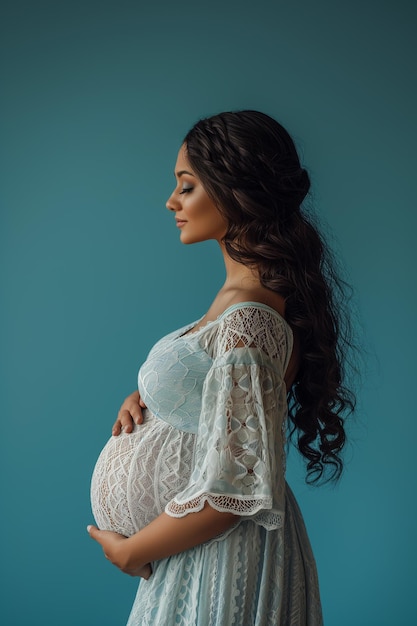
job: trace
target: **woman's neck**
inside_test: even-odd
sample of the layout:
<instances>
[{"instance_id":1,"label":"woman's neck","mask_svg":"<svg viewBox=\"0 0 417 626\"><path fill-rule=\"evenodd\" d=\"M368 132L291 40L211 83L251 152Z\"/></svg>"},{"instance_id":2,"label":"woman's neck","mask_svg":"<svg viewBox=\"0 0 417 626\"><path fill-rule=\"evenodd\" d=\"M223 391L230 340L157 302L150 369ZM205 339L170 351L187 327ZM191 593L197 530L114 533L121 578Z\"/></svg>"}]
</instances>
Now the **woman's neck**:
<instances>
[{"instance_id":1,"label":"woman's neck","mask_svg":"<svg viewBox=\"0 0 417 626\"><path fill-rule=\"evenodd\" d=\"M223 288L224 290L236 288L249 289L262 286L261 285L258 273L256 270L234 260L230 257L225 248L224 244L220 243L220 247L223 255L226 273L226 279Z\"/></svg>"}]
</instances>

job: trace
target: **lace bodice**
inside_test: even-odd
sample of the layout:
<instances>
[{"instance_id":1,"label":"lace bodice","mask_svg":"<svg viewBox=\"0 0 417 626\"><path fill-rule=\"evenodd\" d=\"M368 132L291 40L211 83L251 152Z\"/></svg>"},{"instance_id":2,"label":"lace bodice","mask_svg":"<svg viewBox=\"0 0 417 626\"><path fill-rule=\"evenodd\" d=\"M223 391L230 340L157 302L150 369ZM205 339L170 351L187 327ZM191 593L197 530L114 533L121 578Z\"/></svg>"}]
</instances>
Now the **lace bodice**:
<instances>
[{"instance_id":1,"label":"lace bodice","mask_svg":"<svg viewBox=\"0 0 417 626\"><path fill-rule=\"evenodd\" d=\"M284 506L284 429L287 411L284 375L292 351L292 333L284 319L274 310L263 304L249 302L233 305L216 320L191 333L192 324L167 335L154 346L139 371L138 382L140 393L157 424L154 430L140 426L135 432L136 441L133 449L131 434L109 440L97 463L92 482L92 497L94 514L115 515L111 508L123 507L128 511L134 530L149 522L150 510L155 517L164 508L169 515L180 517L203 508L205 501L220 511L230 511L252 519L266 528L276 528L282 525ZM126 515L119 511L115 517L122 521ZM138 510L138 502L143 504L142 511Z\"/></svg>"},{"instance_id":2,"label":"lace bodice","mask_svg":"<svg viewBox=\"0 0 417 626\"><path fill-rule=\"evenodd\" d=\"M260 366L271 367L282 380L292 349L292 334L285 320L274 310L260 303L240 303L229 308L213 322L209 322L196 332L189 332L196 323L188 325L167 335L155 344L139 371L138 380L139 391L148 408L159 417L185 431L197 432L203 397L203 385L211 367L220 367L222 359L240 361L244 364L256 363Z\"/></svg>"}]
</instances>

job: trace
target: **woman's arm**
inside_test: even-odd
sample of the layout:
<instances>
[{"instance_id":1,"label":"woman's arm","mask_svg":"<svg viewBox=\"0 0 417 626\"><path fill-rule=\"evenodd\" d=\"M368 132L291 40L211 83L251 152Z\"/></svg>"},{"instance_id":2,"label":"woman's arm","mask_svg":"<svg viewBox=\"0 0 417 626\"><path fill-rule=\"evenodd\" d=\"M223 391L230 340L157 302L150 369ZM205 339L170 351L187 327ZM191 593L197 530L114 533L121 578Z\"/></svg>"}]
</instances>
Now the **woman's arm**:
<instances>
[{"instance_id":1,"label":"woman's arm","mask_svg":"<svg viewBox=\"0 0 417 626\"><path fill-rule=\"evenodd\" d=\"M125 399L118 413L117 419L112 428L112 436L118 436L124 429L124 432L129 433L133 430L133 423L142 424L143 420L142 409L147 407L146 406L140 397L139 392L135 391Z\"/></svg>"},{"instance_id":2,"label":"woman's arm","mask_svg":"<svg viewBox=\"0 0 417 626\"><path fill-rule=\"evenodd\" d=\"M206 503L201 511L192 513L180 518L175 518L163 513L144 528L129 538L110 531L101 531L93 526L86 527L90 535L102 546L105 556L116 566L124 572L133 575L141 575L146 578L143 573L150 562L162 559L184 551L203 543L221 534L233 526L240 517L231 513L217 511Z\"/></svg>"}]
</instances>

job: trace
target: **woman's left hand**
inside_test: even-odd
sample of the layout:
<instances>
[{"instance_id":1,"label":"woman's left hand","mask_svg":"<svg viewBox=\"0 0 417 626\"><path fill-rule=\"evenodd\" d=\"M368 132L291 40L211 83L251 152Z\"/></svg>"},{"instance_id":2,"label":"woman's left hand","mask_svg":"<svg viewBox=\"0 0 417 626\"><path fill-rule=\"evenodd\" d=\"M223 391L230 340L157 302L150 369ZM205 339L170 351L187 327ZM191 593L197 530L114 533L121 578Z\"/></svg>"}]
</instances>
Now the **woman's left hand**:
<instances>
[{"instance_id":1,"label":"woman's left hand","mask_svg":"<svg viewBox=\"0 0 417 626\"><path fill-rule=\"evenodd\" d=\"M129 556L127 552L125 543L127 540L126 536L110 531L104 531L90 525L86 528L90 536L101 545L105 556L109 561L123 572L131 576L139 576L147 580L150 576L152 572L150 564L135 566L129 563Z\"/></svg>"}]
</instances>

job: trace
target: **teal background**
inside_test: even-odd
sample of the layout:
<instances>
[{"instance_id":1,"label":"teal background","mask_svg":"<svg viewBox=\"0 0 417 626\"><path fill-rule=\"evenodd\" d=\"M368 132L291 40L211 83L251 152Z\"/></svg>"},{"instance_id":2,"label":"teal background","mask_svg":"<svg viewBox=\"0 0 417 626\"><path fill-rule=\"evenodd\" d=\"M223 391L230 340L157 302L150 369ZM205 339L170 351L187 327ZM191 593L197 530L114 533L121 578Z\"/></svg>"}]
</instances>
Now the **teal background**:
<instances>
[{"instance_id":1,"label":"teal background","mask_svg":"<svg viewBox=\"0 0 417 626\"><path fill-rule=\"evenodd\" d=\"M303 510L318 564L326 626L410 626L415 623L416 541L416 422L415 397L416 312L416 163L415 4L410 1L339 1L173 2L7 1L1 4L1 231L0 235L1 277L0 341L1 359L1 623L7 626L114 626L125 623L138 583L113 569L84 529L91 520L88 485L96 457L107 438L121 400L135 387L137 369L153 342L163 334L203 314L224 277L221 258L213 242L190 247L180 245L171 215L163 207L173 185L173 168L182 136L199 117L230 109L255 108L276 116L293 135L313 181L313 203L334 236L333 244L354 287L357 326L364 357L358 414L351 425L345 477L337 488L308 489L294 449L290 455L289 478Z\"/></svg>"}]
</instances>

